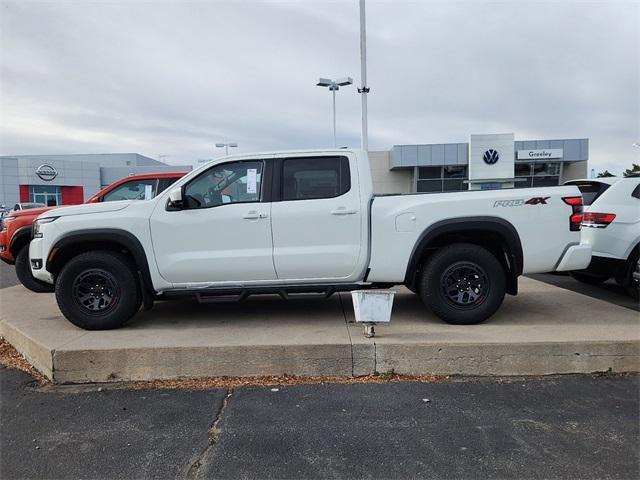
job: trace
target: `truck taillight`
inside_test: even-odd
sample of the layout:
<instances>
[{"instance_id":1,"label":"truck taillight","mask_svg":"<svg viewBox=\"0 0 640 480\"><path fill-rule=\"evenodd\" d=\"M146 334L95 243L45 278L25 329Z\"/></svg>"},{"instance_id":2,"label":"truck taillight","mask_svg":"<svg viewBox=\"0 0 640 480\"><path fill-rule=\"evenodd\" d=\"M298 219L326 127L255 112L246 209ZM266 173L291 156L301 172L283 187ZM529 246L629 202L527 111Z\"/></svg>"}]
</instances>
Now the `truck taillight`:
<instances>
[{"instance_id":1,"label":"truck taillight","mask_svg":"<svg viewBox=\"0 0 640 480\"><path fill-rule=\"evenodd\" d=\"M583 218L582 225L585 226L599 228L605 228L616 218L616 214L608 213L585 212Z\"/></svg>"},{"instance_id":2,"label":"truck taillight","mask_svg":"<svg viewBox=\"0 0 640 480\"><path fill-rule=\"evenodd\" d=\"M570 217L570 231L580 231L583 218L583 205L582 196L576 196L574 197L564 197L562 198L564 202L572 207L572 214Z\"/></svg>"}]
</instances>

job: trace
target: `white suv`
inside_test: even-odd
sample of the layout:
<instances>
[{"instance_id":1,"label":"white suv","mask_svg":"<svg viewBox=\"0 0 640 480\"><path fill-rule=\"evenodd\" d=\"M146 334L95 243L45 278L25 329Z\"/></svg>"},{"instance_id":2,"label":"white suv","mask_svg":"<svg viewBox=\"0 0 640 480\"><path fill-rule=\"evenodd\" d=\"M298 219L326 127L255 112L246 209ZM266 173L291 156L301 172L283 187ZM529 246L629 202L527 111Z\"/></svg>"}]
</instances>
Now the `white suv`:
<instances>
[{"instance_id":1,"label":"white suv","mask_svg":"<svg viewBox=\"0 0 640 480\"><path fill-rule=\"evenodd\" d=\"M592 246L592 260L587 269L571 272L572 276L582 282L593 284L601 283L612 277L622 286L628 289L633 296L638 297L638 288L633 278L639 259L640 229L640 177L628 178L609 177L594 179L569 181L565 185L577 185L583 195L584 209L582 240Z\"/></svg>"}]
</instances>

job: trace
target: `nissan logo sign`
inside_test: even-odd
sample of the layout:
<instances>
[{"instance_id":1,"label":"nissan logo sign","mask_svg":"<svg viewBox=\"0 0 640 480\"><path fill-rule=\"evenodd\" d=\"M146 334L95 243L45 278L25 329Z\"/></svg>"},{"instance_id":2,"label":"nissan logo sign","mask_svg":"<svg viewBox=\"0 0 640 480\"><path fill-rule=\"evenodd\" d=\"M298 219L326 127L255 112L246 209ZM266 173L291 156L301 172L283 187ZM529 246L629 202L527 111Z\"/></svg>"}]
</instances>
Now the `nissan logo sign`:
<instances>
[{"instance_id":1,"label":"nissan logo sign","mask_svg":"<svg viewBox=\"0 0 640 480\"><path fill-rule=\"evenodd\" d=\"M483 159L486 164L491 165L496 164L499 159L499 155L497 151L492 149L486 150L483 156Z\"/></svg>"},{"instance_id":2,"label":"nissan logo sign","mask_svg":"<svg viewBox=\"0 0 640 480\"><path fill-rule=\"evenodd\" d=\"M43 181L52 181L57 177L58 173L56 169L50 165L46 164L41 164L35 171L36 175Z\"/></svg>"}]
</instances>

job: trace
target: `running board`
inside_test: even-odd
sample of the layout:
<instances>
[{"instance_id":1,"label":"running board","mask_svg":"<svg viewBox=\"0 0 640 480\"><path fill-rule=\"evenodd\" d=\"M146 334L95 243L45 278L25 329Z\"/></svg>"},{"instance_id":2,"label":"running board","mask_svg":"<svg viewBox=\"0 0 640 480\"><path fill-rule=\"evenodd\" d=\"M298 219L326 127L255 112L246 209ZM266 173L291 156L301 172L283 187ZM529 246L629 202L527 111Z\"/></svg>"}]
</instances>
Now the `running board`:
<instances>
[{"instance_id":1,"label":"running board","mask_svg":"<svg viewBox=\"0 0 640 480\"><path fill-rule=\"evenodd\" d=\"M197 302L202 304L209 303L236 303L240 302L244 300L249 296L249 292L245 290L236 295L222 294L224 295L216 295L206 294L204 295L200 292L196 292L195 295Z\"/></svg>"},{"instance_id":2,"label":"running board","mask_svg":"<svg viewBox=\"0 0 640 480\"><path fill-rule=\"evenodd\" d=\"M181 289L165 291L160 298L175 298L194 297L200 303L237 303L242 301L251 295L260 295L275 294L280 296L283 300L304 299L327 299L337 292L375 288L388 288L392 285L358 284L344 284L340 285L300 285L283 288L282 286L243 287L231 288Z\"/></svg>"}]
</instances>

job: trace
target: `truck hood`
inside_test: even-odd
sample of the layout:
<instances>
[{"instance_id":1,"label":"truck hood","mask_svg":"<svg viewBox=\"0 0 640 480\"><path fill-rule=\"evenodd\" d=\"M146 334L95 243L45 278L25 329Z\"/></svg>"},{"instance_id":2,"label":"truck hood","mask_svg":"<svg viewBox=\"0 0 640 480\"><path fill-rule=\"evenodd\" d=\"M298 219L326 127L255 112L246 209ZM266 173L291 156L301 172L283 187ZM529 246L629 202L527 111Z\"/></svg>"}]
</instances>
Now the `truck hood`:
<instances>
[{"instance_id":1,"label":"truck hood","mask_svg":"<svg viewBox=\"0 0 640 480\"><path fill-rule=\"evenodd\" d=\"M65 216L99 213L119 211L129 206L133 202L130 200L124 200L122 201L116 201L97 203L85 204L56 208L46 212L39 216L38 218L56 217Z\"/></svg>"},{"instance_id":2,"label":"truck hood","mask_svg":"<svg viewBox=\"0 0 640 480\"><path fill-rule=\"evenodd\" d=\"M9 212L9 215L16 218L19 218L27 216L31 216L36 217L43 213L55 208L57 207L41 207L37 208L29 209L18 211L13 211Z\"/></svg>"}]
</instances>

